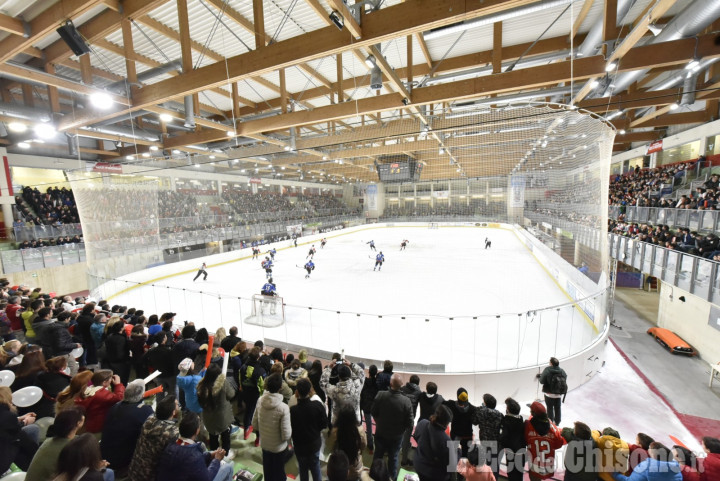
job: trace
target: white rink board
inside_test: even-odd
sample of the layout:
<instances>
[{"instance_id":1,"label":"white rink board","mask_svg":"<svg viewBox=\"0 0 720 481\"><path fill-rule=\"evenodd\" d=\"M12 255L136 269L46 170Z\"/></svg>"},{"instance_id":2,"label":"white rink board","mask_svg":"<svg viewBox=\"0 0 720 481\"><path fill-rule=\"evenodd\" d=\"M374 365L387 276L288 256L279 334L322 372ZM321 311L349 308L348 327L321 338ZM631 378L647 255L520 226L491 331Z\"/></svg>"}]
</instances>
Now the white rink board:
<instances>
[{"instance_id":1,"label":"white rink board","mask_svg":"<svg viewBox=\"0 0 720 481\"><path fill-rule=\"evenodd\" d=\"M286 324L276 328L264 328L240 322L251 314L251 296L258 293L266 277L259 260L251 260L249 249L144 270L121 278L134 283L150 281L150 285L141 285L121 292L131 284L112 280L101 289L104 296L119 292L109 302L145 309L145 313L177 312L176 321L191 321L210 330L237 325L242 338L252 341L265 338L331 351L345 350L348 355L380 360L388 358L409 363L444 364L446 372L478 372L520 368L543 363L551 356L566 357L582 350L598 336L587 317L572 306L540 312L544 308L568 303L570 299L519 240L513 229L439 225L440 229L427 229L427 225L365 226L327 233L328 245L320 250L319 236L301 239L296 249L287 241L278 244L273 278L285 303ZM316 245L315 270L307 281L302 268L311 242ZM372 238L386 259L381 272L373 272L374 254L366 243ZM202 261L208 262L208 281L191 281ZM399 251L402 239L410 240L407 250ZM483 248L486 236L492 241L492 249Z\"/></svg>"}]
</instances>

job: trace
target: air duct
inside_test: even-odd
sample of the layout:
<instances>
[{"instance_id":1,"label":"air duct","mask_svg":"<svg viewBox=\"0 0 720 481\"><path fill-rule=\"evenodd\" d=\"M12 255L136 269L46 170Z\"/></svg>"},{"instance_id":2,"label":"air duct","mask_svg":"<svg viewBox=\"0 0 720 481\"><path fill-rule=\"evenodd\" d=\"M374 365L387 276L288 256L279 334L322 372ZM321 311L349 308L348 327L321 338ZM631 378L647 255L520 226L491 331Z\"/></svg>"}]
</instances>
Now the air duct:
<instances>
[{"instance_id":1,"label":"air duct","mask_svg":"<svg viewBox=\"0 0 720 481\"><path fill-rule=\"evenodd\" d=\"M602 17L602 9L600 12L596 20L591 24L593 25L587 34L582 44L577 48L576 57L587 57L593 55L599 50L602 45L603 24ZM621 23L623 19L627 14L635 0L618 0L617 7L617 22Z\"/></svg>"},{"instance_id":2,"label":"air duct","mask_svg":"<svg viewBox=\"0 0 720 481\"><path fill-rule=\"evenodd\" d=\"M47 122L51 120L51 116L50 113L42 109L13 104L0 103L0 114L23 119L36 121Z\"/></svg>"},{"instance_id":3,"label":"air duct","mask_svg":"<svg viewBox=\"0 0 720 481\"><path fill-rule=\"evenodd\" d=\"M698 73L689 74L684 81L682 91L682 96L679 105L691 105L695 103Z\"/></svg>"},{"instance_id":4,"label":"air duct","mask_svg":"<svg viewBox=\"0 0 720 481\"><path fill-rule=\"evenodd\" d=\"M137 77L137 82L140 84L144 83L160 75L166 74L173 71L179 70L182 68L182 64L180 60L175 60L147 70L138 74ZM106 87L106 90L116 92L122 94L126 94L126 81L122 80L111 84Z\"/></svg>"},{"instance_id":5,"label":"air duct","mask_svg":"<svg viewBox=\"0 0 720 481\"><path fill-rule=\"evenodd\" d=\"M649 44L654 44L671 41L692 36L697 34L705 29L715 20L720 16L720 1L716 0L696 0L684 10L673 18L663 29L658 35L650 39ZM618 74L613 82L615 86L614 92L619 92L624 90L630 85L644 76L650 69L644 69Z\"/></svg>"},{"instance_id":6,"label":"air duct","mask_svg":"<svg viewBox=\"0 0 720 481\"><path fill-rule=\"evenodd\" d=\"M112 126L104 126L88 127L81 130L78 135L84 136L83 132L89 133L94 132L127 137L139 140L143 140L153 142L159 142L160 138L159 134L150 132L136 128L133 129L128 127L114 125Z\"/></svg>"},{"instance_id":7,"label":"air duct","mask_svg":"<svg viewBox=\"0 0 720 481\"><path fill-rule=\"evenodd\" d=\"M196 124L195 125L194 112L194 104L192 95L186 95L184 99L185 119L184 126L190 128L194 128Z\"/></svg>"}]
</instances>

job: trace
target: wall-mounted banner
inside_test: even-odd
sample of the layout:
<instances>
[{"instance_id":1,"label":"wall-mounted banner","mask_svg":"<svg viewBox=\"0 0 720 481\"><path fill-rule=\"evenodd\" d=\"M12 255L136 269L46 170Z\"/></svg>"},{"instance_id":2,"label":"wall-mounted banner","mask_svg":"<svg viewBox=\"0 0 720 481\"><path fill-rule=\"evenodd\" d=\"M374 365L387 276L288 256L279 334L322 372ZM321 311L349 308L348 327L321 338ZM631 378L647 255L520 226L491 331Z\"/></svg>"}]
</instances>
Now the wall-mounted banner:
<instances>
[{"instance_id":1,"label":"wall-mounted banner","mask_svg":"<svg viewBox=\"0 0 720 481\"><path fill-rule=\"evenodd\" d=\"M511 177L511 207L523 207L524 205L525 183L525 176L520 175L516 175Z\"/></svg>"},{"instance_id":2,"label":"wall-mounted banner","mask_svg":"<svg viewBox=\"0 0 720 481\"><path fill-rule=\"evenodd\" d=\"M378 186L375 184L371 184L366 187L365 193L365 197L366 201L365 204L368 211L374 211L378 210Z\"/></svg>"}]
</instances>

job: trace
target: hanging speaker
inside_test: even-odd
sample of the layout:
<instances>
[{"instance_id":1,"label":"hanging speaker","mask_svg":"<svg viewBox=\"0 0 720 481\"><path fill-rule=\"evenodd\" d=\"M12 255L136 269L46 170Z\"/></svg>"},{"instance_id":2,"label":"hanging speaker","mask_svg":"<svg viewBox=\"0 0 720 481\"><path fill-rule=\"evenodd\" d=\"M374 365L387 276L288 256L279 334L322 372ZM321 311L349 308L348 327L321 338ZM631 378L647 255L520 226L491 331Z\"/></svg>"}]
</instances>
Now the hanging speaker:
<instances>
[{"instance_id":1,"label":"hanging speaker","mask_svg":"<svg viewBox=\"0 0 720 481\"><path fill-rule=\"evenodd\" d=\"M68 21L60 27L56 31L77 57L90 52L90 48L84 40L71 21Z\"/></svg>"}]
</instances>

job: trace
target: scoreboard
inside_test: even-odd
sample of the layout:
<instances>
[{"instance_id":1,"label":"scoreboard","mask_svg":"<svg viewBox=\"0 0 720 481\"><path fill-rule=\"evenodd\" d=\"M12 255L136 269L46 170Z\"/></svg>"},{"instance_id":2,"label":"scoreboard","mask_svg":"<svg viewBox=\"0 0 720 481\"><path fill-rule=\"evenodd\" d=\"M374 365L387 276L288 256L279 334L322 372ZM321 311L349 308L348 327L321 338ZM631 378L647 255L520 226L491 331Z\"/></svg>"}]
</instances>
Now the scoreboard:
<instances>
[{"instance_id":1,"label":"scoreboard","mask_svg":"<svg viewBox=\"0 0 720 481\"><path fill-rule=\"evenodd\" d=\"M381 157L375 162L380 182L392 183L405 182L410 182L419 180L420 174L422 170L422 164L417 162L409 156L388 156L385 158Z\"/></svg>"}]
</instances>

